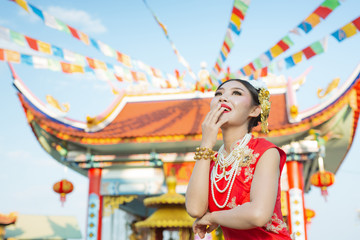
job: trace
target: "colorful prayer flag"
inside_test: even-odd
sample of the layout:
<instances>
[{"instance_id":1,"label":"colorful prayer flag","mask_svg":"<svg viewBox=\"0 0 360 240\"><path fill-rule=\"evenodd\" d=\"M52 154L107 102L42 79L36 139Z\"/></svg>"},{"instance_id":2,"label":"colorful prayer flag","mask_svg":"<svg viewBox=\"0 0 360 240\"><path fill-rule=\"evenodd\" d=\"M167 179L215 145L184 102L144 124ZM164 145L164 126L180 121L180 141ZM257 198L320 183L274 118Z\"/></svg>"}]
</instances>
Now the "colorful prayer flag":
<instances>
[{"instance_id":1,"label":"colorful prayer flag","mask_svg":"<svg viewBox=\"0 0 360 240\"><path fill-rule=\"evenodd\" d=\"M30 4L28 4L34 13L44 21L45 21L45 18L41 10Z\"/></svg>"},{"instance_id":2,"label":"colorful prayer flag","mask_svg":"<svg viewBox=\"0 0 360 240\"><path fill-rule=\"evenodd\" d=\"M346 39L346 35L344 31L342 29L338 29L340 30L337 30L331 34L333 37L334 37L340 42L345 39Z\"/></svg>"},{"instance_id":3,"label":"colorful prayer flag","mask_svg":"<svg viewBox=\"0 0 360 240\"><path fill-rule=\"evenodd\" d=\"M70 29L69 31L69 26L60 20L58 19L56 19L57 27L58 30L65 32L69 34L71 34Z\"/></svg>"},{"instance_id":4,"label":"colorful prayer flag","mask_svg":"<svg viewBox=\"0 0 360 240\"><path fill-rule=\"evenodd\" d=\"M21 46L25 46L25 40L24 35L21 34L14 31L10 30L10 34L12 41Z\"/></svg>"},{"instance_id":5,"label":"colorful prayer flag","mask_svg":"<svg viewBox=\"0 0 360 240\"><path fill-rule=\"evenodd\" d=\"M4 60L4 50L2 49L0 49L0 60Z\"/></svg>"},{"instance_id":6,"label":"colorful prayer flag","mask_svg":"<svg viewBox=\"0 0 360 240\"><path fill-rule=\"evenodd\" d=\"M74 64L70 64L70 69L72 73L84 73L84 68L82 66Z\"/></svg>"},{"instance_id":7,"label":"colorful prayer flag","mask_svg":"<svg viewBox=\"0 0 360 240\"><path fill-rule=\"evenodd\" d=\"M312 30L312 26L311 24L306 22L303 22L299 24L298 27L304 31L306 33L310 32Z\"/></svg>"},{"instance_id":8,"label":"colorful prayer flag","mask_svg":"<svg viewBox=\"0 0 360 240\"><path fill-rule=\"evenodd\" d=\"M56 46L52 45L51 48L53 55L61 58L64 58L64 53L62 49Z\"/></svg>"},{"instance_id":9,"label":"colorful prayer flag","mask_svg":"<svg viewBox=\"0 0 360 240\"><path fill-rule=\"evenodd\" d=\"M353 21L351 22L354 24L358 31L360 31L360 17L359 17Z\"/></svg>"},{"instance_id":10,"label":"colorful prayer flag","mask_svg":"<svg viewBox=\"0 0 360 240\"><path fill-rule=\"evenodd\" d=\"M312 50L313 49L309 46L304 49L302 51L307 59L309 59L317 54Z\"/></svg>"},{"instance_id":11,"label":"colorful prayer flag","mask_svg":"<svg viewBox=\"0 0 360 240\"><path fill-rule=\"evenodd\" d=\"M34 68L43 69L48 69L48 62L46 58L37 56L33 56L33 64Z\"/></svg>"},{"instance_id":12,"label":"colorful prayer flag","mask_svg":"<svg viewBox=\"0 0 360 240\"><path fill-rule=\"evenodd\" d=\"M320 6L313 12L322 18L323 19L324 19L333 11L327 7L321 6Z\"/></svg>"},{"instance_id":13,"label":"colorful prayer flag","mask_svg":"<svg viewBox=\"0 0 360 240\"><path fill-rule=\"evenodd\" d=\"M17 63L20 63L20 53L19 53L15 51L5 49L5 53L6 61Z\"/></svg>"},{"instance_id":14,"label":"colorful prayer flag","mask_svg":"<svg viewBox=\"0 0 360 240\"><path fill-rule=\"evenodd\" d=\"M341 28L344 32L345 33L347 38L348 38L356 34L357 32L356 26L351 22L347 24Z\"/></svg>"},{"instance_id":15,"label":"colorful prayer flag","mask_svg":"<svg viewBox=\"0 0 360 240\"><path fill-rule=\"evenodd\" d=\"M311 23L312 28L320 23L320 18L317 14L313 13L311 13L305 20L305 22L309 23L310 25Z\"/></svg>"},{"instance_id":16,"label":"colorful prayer flag","mask_svg":"<svg viewBox=\"0 0 360 240\"><path fill-rule=\"evenodd\" d=\"M29 47L34 50L37 51L38 51L38 45L36 40L27 36L25 36L25 38L27 42Z\"/></svg>"},{"instance_id":17,"label":"colorful prayer flag","mask_svg":"<svg viewBox=\"0 0 360 240\"><path fill-rule=\"evenodd\" d=\"M333 10L340 5L339 1L337 0L325 0L321 5L321 6L326 7L327 7L332 10Z\"/></svg>"},{"instance_id":18,"label":"colorful prayer flag","mask_svg":"<svg viewBox=\"0 0 360 240\"><path fill-rule=\"evenodd\" d=\"M295 64L296 64L302 61L302 57L303 53L304 52L300 51L292 55L293 60Z\"/></svg>"},{"instance_id":19,"label":"colorful prayer flag","mask_svg":"<svg viewBox=\"0 0 360 240\"><path fill-rule=\"evenodd\" d=\"M260 77L266 77L268 74L268 67L265 67L261 69Z\"/></svg>"},{"instance_id":20,"label":"colorful prayer flag","mask_svg":"<svg viewBox=\"0 0 360 240\"><path fill-rule=\"evenodd\" d=\"M61 70L61 66L60 62L54 59L48 59L48 69L49 69L53 71L59 71Z\"/></svg>"},{"instance_id":21,"label":"colorful prayer flag","mask_svg":"<svg viewBox=\"0 0 360 240\"><path fill-rule=\"evenodd\" d=\"M60 62L62 69L63 72L66 73L71 73L71 67L69 63L61 62Z\"/></svg>"},{"instance_id":22,"label":"colorful prayer flag","mask_svg":"<svg viewBox=\"0 0 360 240\"><path fill-rule=\"evenodd\" d=\"M39 40L37 40L37 43L39 51L44 53L51 54L51 48L50 44L43 42Z\"/></svg>"},{"instance_id":23,"label":"colorful prayer flag","mask_svg":"<svg viewBox=\"0 0 360 240\"><path fill-rule=\"evenodd\" d=\"M71 33L71 35L79 40L80 40L80 37L77 31L77 30L72 27L68 25L67 26Z\"/></svg>"},{"instance_id":24,"label":"colorful prayer flag","mask_svg":"<svg viewBox=\"0 0 360 240\"><path fill-rule=\"evenodd\" d=\"M290 56L284 59L286 64L286 67L287 69L293 67L295 64L293 59L292 56Z\"/></svg>"},{"instance_id":25,"label":"colorful prayer flag","mask_svg":"<svg viewBox=\"0 0 360 240\"><path fill-rule=\"evenodd\" d=\"M15 0L16 3L20 6L26 11L29 12L29 10L27 2L23 0Z\"/></svg>"},{"instance_id":26,"label":"colorful prayer flag","mask_svg":"<svg viewBox=\"0 0 360 240\"><path fill-rule=\"evenodd\" d=\"M80 31L78 31L81 41L85 43L87 45L91 44L90 43L90 41L88 35L87 35L84 33Z\"/></svg>"},{"instance_id":27,"label":"colorful prayer flag","mask_svg":"<svg viewBox=\"0 0 360 240\"><path fill-rule=\"evenodd\" d=\"M324 49L320 41L315 41L317 42L312 43L310 46L313 51L317 54L323 53L324 51Z\"/></svg>"},{"instance_id":28,"label":"colorful prayer flag","mask_svg":"<svg viewBox=\"0 0 360 240\"><path fill-rule=\"evenodd\" d=\"M27 64L28 65L33 66L33 60L32 56L25 54L21 54L21 63Z\"/></svg>"},{"instance_id":29,"label":"colorful prayer flag","mask_svg":"<svg viewBox=\"0 0 360 240\"><path fill-rule=\"evenodd\" d=\"M283 53L283 49L277 44L271 48L270 47L270 51L273 58L274 56L274 58L278 56L282 53Z\"/></svg>"}]
</instances>

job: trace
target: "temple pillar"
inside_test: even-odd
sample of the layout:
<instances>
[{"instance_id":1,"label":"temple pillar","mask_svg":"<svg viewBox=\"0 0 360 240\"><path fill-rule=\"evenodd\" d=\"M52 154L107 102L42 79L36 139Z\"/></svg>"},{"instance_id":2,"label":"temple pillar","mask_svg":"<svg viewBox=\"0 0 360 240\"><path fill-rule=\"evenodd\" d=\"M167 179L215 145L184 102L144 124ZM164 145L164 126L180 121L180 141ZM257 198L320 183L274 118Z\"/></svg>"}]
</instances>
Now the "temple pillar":
<instances>
[{"instance_id":1,"label":"temple pillar","mask_svg":"<svg viewBox=\"0 0 360 240\"><path fill-rule=\"evenodd\" d=\"M88 210L87 227L86 240L101 240L101 235L102 215L102 196L100 195L100 191L101 177L102 169L96 168L92 168L88 170L89 186Z\"/></svg>"},{"instance_id":2,"label":"temple pillar","mask_svg":"<svg viewBox=\"0 0 360 240\"><path fill-rule=\"evenodd\" d=\"M295 240L306 240L307 238L306 225L303 187L304 187L302 171L302 164L297 161L287 161L286 163L288 178L289 187L288 194L288 202L289 210L288 214L289 214L288 218L289 222L290 233L294 235Z\"/></svg>"}]
</instances>

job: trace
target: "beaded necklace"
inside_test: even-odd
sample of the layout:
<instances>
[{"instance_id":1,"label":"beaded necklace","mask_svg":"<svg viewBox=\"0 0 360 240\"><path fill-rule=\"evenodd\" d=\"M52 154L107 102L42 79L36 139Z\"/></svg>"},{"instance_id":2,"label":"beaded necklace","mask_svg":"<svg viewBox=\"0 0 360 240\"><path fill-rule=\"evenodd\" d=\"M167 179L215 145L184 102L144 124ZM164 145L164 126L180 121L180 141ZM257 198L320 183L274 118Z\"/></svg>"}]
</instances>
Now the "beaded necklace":
<instances>
[{"instance_id":1,"label":"beaded necklace","mask_svg":"<svg viewBox=\"0 0 360 240\"><path fill-rule=\"evenodd\" d=\"M224 208L228 202L238 168L243 162L248 160L244 151L252 136L249 132L241 140L237 141L238 145L233 149L227 157L224 156L225 151L224 149L224 145L222 145L218 152L217 160L215 164L211 173L211 187L212 197L216 206L220 208ZM214 190L214 185L218 192L223 193L227 191L227 196L224 204L220 205L217 201L215 197ZM227 182L225 187L223 189L219 189L218 182L223 179ZM232 167L228 170L225 169L230 166Z\"/></svg>"}]
</instances>

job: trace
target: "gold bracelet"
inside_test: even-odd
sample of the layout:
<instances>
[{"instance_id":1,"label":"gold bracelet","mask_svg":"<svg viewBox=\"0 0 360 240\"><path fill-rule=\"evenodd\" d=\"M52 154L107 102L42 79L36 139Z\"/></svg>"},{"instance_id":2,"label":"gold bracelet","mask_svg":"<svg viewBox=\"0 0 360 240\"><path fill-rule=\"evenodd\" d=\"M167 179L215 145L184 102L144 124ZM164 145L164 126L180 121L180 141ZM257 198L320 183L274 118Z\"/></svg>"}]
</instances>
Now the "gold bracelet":
<instances>
[{"instance_id":1,"label":"gold bracelet","mask_svg":"<svg viewBox=\"0 0 360 240\"><path fill-rule=\"evenodd\" d=\"M209 159L215 161L216 161L216 158L214 154L215 153L212 149L204 147L197 147L196 150L194 158L196 160L205 159Z\"/></svg>"}]
</instances>

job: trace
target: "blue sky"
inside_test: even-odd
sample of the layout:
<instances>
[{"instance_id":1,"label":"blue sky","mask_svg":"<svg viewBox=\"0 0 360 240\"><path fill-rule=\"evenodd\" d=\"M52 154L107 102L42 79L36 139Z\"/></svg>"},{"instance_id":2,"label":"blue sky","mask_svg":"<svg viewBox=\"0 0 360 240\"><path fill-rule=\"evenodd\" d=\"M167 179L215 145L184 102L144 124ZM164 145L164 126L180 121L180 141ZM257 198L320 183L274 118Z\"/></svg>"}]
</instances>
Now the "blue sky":
<instances>
[{"instance_id":1,"label":"blue sky","mask_svg":"<svg viewBox=\"0 0 360 240\"><path fill-rule=\"evenodd\" d=\"M0 62L0 110L1 114L0 147L0 213L7 213L17 211L21 214L56 215L75 215L78 219L81 229L85 231L88 183L87 178L63 167L50 157L39 145L29 127L16 94L8 68L4 62ZM35 0L30 2L42 10L48 12L72 26L132 57L167 72L172 72L176 69L183 70L164 35L141 0L131 1L45 1ZM229 0L191 1L154 1L148 0L149 4L163 23L167 26L169 34L180 52L190 64L196 74L200 68L200 62L206 61L210 70L218 56L228 22L233 1ZM308 232L309 239L354 239L360 235L360 189L354 185L360 181L360 162L358 158L360 146L360 138L358 129L352 147L336 175L336 182L330 189L327 203L321 197L319 189L314 188L305 196L306 207L316 210L316 215ZM323 0L271 0L252 0L239 36L226 64L234 71L253 60L283 37L296 26L320 4ZM107 83L92 76L79 74L68 75L63 73L37 69L16 63L14 67L24 82L43 102L47 94L51 94L60 102L70 102L69 117L83 121L87 115L93 116L101 113L115 98ZM305 83L297 93L300 111L320 103L316 96L316 88L325 87L334 77L340 77L342 84L360 62L360 33L339 43L333 37L329 38L327 52L301 63L298 66L278 73L294 78L311 66L313 67ZM36 16L28 14L11 1L0 1L0 25L29 36L88 56L112 63L116 62L68 35L45 26ZM360 2L356 0L346 0L330 16L309 33L293 37L295 45L278 59L286 57L323 38L359 16ZM74 183L75 191L68 196L64 208L60 205L59 196L52 191L52 184L65 177ZM8 48L23 52L36 53L0 39L0 48Z\"/></svg>"}]
</instances>

